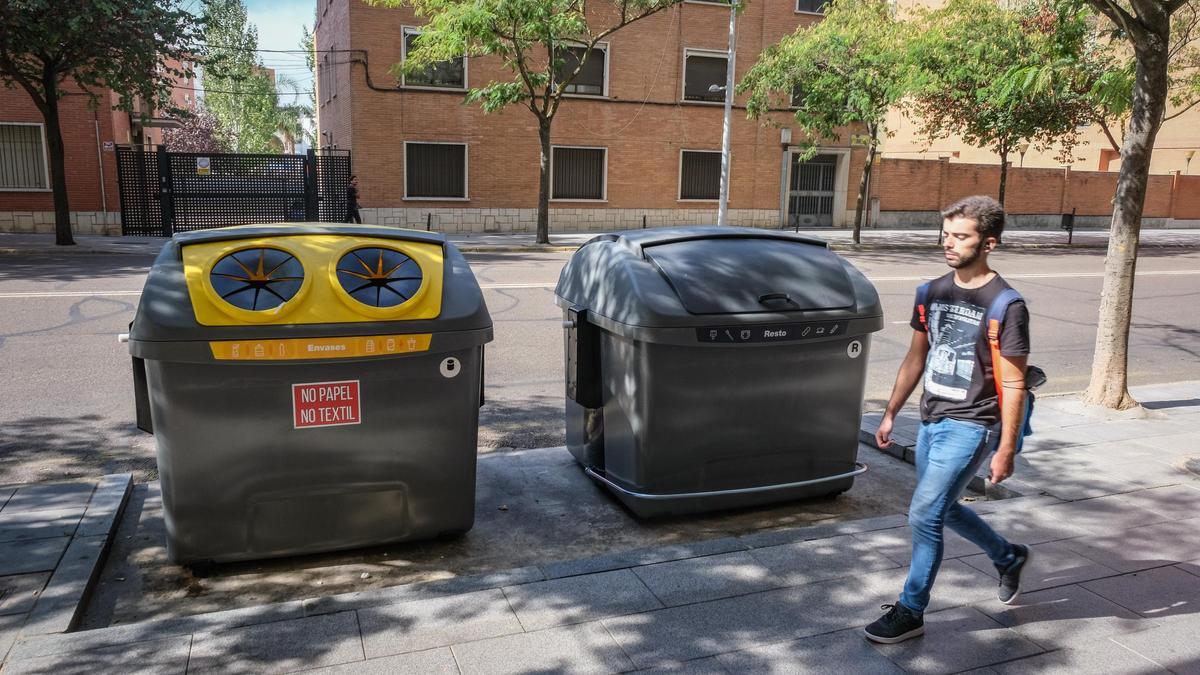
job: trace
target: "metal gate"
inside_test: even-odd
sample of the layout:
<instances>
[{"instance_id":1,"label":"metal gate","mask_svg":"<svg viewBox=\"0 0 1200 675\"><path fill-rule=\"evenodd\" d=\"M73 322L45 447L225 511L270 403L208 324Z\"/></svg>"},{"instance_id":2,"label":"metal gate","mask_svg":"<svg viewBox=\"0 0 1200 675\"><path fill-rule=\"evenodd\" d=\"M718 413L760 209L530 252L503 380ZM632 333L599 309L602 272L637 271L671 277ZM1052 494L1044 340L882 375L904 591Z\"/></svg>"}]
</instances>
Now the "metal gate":
<instances>
[{"instance_id":1,"label":"metal gate","mask_svg":"<svg viewBox=\"0 0 1200 675\"><path fill-rule=\"evenodd\" d=\"M346 214L346 195L350 177L350 155L348 151L326 150L299 155L170 152L161 147L154 151L120 146L117 153L123 235L166 236L179 232L249 224L307 221L344 222Z\"/></svg>"},{"instance_id":2,"label":"metal gate","mask_svg":"<svg viewBox=\"0 0 1200 675\"><path fill-rule=\"evenodd\" d=\"M794 155L791 164L788 209L788 227L829 227L833 225L833 217L834 189L838 156L834 155L819 155L805 162L798 161L798 155Z\"/></svg>"}]
</instances>

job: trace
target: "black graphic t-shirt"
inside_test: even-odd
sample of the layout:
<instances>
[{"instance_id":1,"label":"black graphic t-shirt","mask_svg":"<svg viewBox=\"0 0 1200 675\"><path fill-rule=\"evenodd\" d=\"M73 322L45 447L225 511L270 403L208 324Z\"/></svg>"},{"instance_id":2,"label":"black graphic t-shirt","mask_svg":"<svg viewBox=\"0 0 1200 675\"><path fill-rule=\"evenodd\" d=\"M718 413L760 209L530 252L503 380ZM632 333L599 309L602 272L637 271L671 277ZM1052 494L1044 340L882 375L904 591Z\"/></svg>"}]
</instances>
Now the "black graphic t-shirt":
<instances>
[{"instance_id":1,"label":"black graphic t-shirt","mask_svg":"<svg viewBox=\"0 0 1200 675\"><path fill-rule=\"evenodd\" d=\"M930 349L925 366L921 404L922 420L929 421L951 418L990 425L1000 421L1000 410L993 377L992 357L987 338L986 315L991 302L1009 286L999 275L979 288L969 289L958 287L951 272L931 282L926 304ZM1029 354L1029 316L1024 301L1009 304L1001 326L1000 351L1003 356L1020 356ZM914 302L911 325L914 330L925 332Z\"/></svg>"}]
</instances>

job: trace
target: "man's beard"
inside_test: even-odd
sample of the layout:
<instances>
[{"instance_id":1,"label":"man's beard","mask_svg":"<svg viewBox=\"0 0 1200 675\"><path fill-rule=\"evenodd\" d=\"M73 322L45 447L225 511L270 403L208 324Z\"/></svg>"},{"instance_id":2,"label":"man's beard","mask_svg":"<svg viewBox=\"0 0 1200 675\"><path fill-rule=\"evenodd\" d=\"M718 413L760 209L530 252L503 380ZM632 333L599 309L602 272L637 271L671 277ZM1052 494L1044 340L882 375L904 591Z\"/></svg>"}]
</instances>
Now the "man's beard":
<instances>
[{"instance_id":1,"label":"man's beard","mask_svg":"<svg viewBox=\"0 0 1200 675\"><path fill-rule=\"evenodd\" d=\"M985 244L981 240L974 250L954 260L947 260L947 264L954 269L959 269L973 264L979 257Z\"/></svg>"}]
</instances>

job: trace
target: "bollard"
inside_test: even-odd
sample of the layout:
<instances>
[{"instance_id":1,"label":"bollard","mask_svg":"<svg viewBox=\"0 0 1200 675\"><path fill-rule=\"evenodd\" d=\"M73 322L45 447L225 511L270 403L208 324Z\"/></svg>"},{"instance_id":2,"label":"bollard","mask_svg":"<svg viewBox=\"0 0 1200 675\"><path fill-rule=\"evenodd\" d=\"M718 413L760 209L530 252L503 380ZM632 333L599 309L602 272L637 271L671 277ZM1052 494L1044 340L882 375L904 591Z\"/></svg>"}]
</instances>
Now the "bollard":
<instances>
[{"instance_id":1,"label":"bollard","mask_svg":"<svg viewBox=\"0 0 1200 675\"><path fill-rule=\"evenodd\" d=\"M427 212L426 230L429 231L431 230L431 220L432 214Z\"/></svg>"},{"instance_id":2,"label":"bollard","mask_svg":"<svg viewBox=\"0 0 1200 675\"><path fill-rule=\"evenodd\" d=\"M644 213L642 220L642 229L646 229L647 225L647 217Z\"/></svg>"}]
</instances>

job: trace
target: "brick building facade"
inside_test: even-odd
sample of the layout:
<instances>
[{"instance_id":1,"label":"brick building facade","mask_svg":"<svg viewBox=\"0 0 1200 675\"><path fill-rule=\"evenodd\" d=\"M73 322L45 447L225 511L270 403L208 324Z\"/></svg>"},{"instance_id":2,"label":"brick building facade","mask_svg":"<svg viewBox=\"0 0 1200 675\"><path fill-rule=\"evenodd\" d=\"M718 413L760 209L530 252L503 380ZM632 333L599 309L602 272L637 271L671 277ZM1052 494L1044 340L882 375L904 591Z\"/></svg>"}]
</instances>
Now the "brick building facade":
<instances>
[{"instance_id":1,"label":"brick building facade","mask_svg":"<svg viewBox=\"0 0 1200 675\"><path fill-rule=\"evenodd\" d=\"M428 217L442 231L530 231L535 227L539 170L539 147L536 118L519 104L487 116L477 105L464 103L466 89L513 78L496 57L468 58L409 78L398 78L390 68L404 58L405 44L423 23L410 10L371 7L358 0L318 0L316 27L319 144L351 150L366 222L424 227ZM708 93L708 83L723 84L729 13L727 3L688 1L615 32L591 59L592 68L576 82L577 94L563 101L552 130L551 231L570 231L716 222L722 123L721 93ZM742 107L734 110L731 153L730 223L777 228L791 216L805 225L849 226L864 150L850 147L847 136L804 167L796 163L796 149L781 142L791 115L784 111L774 116L783 129L747 119ZM748 4L738 20L736 71L740 80L763 49L801 26L820 19L811 0L769 0Z\"/></svg>"}]
</instances>

